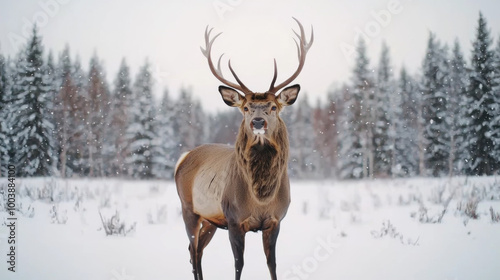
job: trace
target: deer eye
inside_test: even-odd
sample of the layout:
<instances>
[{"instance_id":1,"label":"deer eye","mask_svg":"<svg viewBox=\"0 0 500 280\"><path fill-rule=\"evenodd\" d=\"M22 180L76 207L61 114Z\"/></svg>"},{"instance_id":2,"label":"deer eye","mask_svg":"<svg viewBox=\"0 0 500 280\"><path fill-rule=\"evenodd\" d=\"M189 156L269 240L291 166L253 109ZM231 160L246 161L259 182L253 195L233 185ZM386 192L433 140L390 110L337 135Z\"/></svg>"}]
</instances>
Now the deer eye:
<instances>
[{"instance_id":1,"label":"deer eye","mask_svg":"<svg viewBox=\"0 0 500 280\"><path fill-rule=\"evenodd\" d=\"M277 109L277 107L276 106L272 106L271 110L274 111L278 110Z\"/></svg>"}]
</instances>

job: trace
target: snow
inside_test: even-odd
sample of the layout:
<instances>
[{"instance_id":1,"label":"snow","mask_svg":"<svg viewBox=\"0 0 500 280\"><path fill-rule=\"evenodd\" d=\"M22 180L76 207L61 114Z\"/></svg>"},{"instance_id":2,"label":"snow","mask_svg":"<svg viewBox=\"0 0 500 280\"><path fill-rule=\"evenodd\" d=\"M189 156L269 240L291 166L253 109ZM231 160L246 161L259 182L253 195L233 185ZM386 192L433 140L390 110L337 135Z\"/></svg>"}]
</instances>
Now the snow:
<instances>
[{"instance_id":1,"label":"snow","mask_svg":"<svg viewBox=\"0 0 500 280\"><path fill-rule=\"evenodd\" d=\"M277 247L278 279L451 279L498 279L500 272L498 261L500 254L500 222L492 222L489 208L500 213L500 184L498 178L492 177L429 179L424 178L384 180L338 181L291 181L292 203L282 225ZM185 231L175 184L170 181L132 181L108 179L67 180L47 178L17 179L19 205L17 239L17 264L15 273L9 272L5 261L0 262L0 279L91 279L95 280L156 279L193 279L189 262L188 241ZM203 261L205 279L234 279L233 261L227 231L219 229L205 251ZM270 279L261 242L261 233L246 234L245 264L242 279ZM126 229L136 227L125 235L106 235L98 212L107 220L117 212ZM462 205L475 199L479 201L477 208L479 219L467 218ZM5 260L7 227L3 225L0 229L0 258ZM3 209L0 213L0 222L5 221L7 214ZM442 213L446 211L440 223L433 223Z\"/></svg>"}]
</instances>

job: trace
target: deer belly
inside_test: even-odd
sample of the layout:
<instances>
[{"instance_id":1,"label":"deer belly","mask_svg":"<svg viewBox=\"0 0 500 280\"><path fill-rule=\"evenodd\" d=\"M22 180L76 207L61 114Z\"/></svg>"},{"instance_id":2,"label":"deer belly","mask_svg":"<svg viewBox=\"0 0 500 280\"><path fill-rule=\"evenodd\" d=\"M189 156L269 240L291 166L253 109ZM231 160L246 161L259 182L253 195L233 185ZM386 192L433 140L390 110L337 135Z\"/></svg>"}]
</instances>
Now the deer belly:
<instances>
[{"instance_id":1,"label":"deer belly","mask_svg":"<svg viewBox=\"0 0 500 280\"><path fill-rule=\"evenodd\" d=\"M221 181L221 178L217 178L218 176L214 174L203 174L198 177L194 182L192 191L193 201L193 208L194 212L205 218L210 219L224 219L224 217L221 204L223 191L224 191L224 186Z\"/></svg>"}]
</instances>

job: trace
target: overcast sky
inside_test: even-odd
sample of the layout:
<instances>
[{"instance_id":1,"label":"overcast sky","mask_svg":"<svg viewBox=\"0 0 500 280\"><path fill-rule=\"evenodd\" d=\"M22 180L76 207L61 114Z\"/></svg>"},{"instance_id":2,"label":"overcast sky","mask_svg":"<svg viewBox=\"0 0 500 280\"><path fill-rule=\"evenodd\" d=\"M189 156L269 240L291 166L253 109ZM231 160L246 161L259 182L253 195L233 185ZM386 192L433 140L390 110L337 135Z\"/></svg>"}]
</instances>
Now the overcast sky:
<instances>
[{"instance_id":1,"label":"overcast sky","mask_svg":"<svg viewBox=\"0 0 500 280\"><path fill-rule=\"evenodd\" d=\"M73 59L78 54L86 70L92 53L96 52L104 63L108 80L114 81L121 59L125 56L134 76L147 57L153 66L157 95L166 86L175 97L181 87L189 87L202 101L205 108L211 111L226 108L217 91L220 82L212 76L200 48L204 43L203 36L206 25L214 27L216 32L224 32L214 44L213 51L215 57L225 52L225 59L231 58L232 64L239 76L252 91L264 91L268 89L273 72L272 59L276 57L278 64L278 84L295 71L297 64L297 58L292 29L299 30L292 16L301 20L309 37L311 24L314 28L315 41L308 55L305 67L295 82L301 84L303 92L307 92L311 102L324 97L330 88L349 79L354 59L352 52L358 36L367 38L370 61L373 68L377 65L382 41L386 41L390 48L392 62L396 76L403 64L413 73L420 69L426 46L429 31L435 32L440 42L451 44L458 37L468 62L470 55L471 42L474 37L479 11L483 12L496 43L500 34L500 1L486 0L414 0L330 1L280 0L276 1L254 0L210 0L206 1L166 0L143 1L129 0L111 1L83 0L0 0L0 51L5 55L13 56L30 33L33 22L37 22L47 52L50 48L56 55L69 43ZM227 78L231 76L224 62L223 70Z\"/></svg>"}]
</instances>

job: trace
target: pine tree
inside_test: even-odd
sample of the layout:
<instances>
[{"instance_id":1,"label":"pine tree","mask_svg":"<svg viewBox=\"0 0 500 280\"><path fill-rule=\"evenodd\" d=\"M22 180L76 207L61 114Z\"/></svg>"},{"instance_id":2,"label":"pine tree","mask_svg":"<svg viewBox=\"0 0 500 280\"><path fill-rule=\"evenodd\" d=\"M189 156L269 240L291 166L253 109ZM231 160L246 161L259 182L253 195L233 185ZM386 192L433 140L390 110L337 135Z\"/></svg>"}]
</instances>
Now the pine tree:
<instances>
[{"instance_id":1,"label":"pine tree","mask_svg":"<svg viewBox=\"0 0 500 280\"><path fill-rule=\"evenodd\" d=\"M468 115L465 111L467 106L465 97L467 89L468 77L466 65L458 40L455 40L452 52L452 57L450 63L449 80L450 80L448 92L448 121L450 125L450 150L449 161L450 171L449 175L462 174L464 164L464 160L467 156L465 150L463 139L467 136L463 134L465 123L461 117Z\"/></svg>"},{"instance_id":2,"label":"pine tree","mask_svg":"<svg viewBox=\"0 0 500 280\"><path fill-rule=\"evenodd\" d=\"M195 146L201 145L207 142L208 138L207 136L211 128L206 125L206 120L207 118L200 102L201 100L195 99L193 103L192 117L191 126L192 133L195 139Z\"/></svg>"},{"instance_id":3,"label":"pine tree","mask_svg":"<svg viewBox=\"0 0 500 280\"><path fill-rule=\"evenodd\" d=\"M364 41L360 40L357 49L357 57L353 73L351 90L346 92L344 113L341 120L342 139L340 150L341 161L340 165L341 173L341 178L353 178L372 177L374 168L373 129L375 118L375 110L373 109L374 97L374 85L373 80L369 66L369 60L366 54L366 46Z\"/></svg>"},{"instance_id":4,"label":"pine tree","mask_svg":"<svg viewBox=\"0 0 500 280\"><path fill-rule=\"evenodd\" d=\"M187 88L182 88L178 99L175 105L175 109L176 119L174 125L175 131L177 131L179 138L177 157L183 152L190 150L203 142L204 136L204 130L201 129L204 117L203 117L199 102L193 99L192 94Z\"/></svg>"},{"instance_id":5,"label":"pine tree","mask_svg":"<svg viewBox=\"0 0 500 280\"><path fill-rule=\"evenodd\" d=\"M339 117L340 126L339 127L339 175L341 179L362 178L363 176L363 159L362 155L363 151L361 143L360 114L362 97L358 94L354 95L346 85L342 91L343 110Z\"/></svg>"},{"instance_id":6,"label":"pine tree","mask_svg":"<svg viewBox=\"0 0 500 280\"><path fill-rule=\"evenodd\" d=\"M64 109L59 108L59 110L64 110L67 118L64 122L67 127L67 134L65 144L66 154L64 157L66 163L66 168L65 173L66 177L75 176L84 176L88 174L87 139L87 127L88 129L87 118L88 114L86 105L87 95L87 78L81 66L80 60L77 56L73 64L69 59L69 48L67 54L63 52L60 64L65 66L66 70L62 71L63 79L63 88L60 89L59 96L63 99ZM65 63L61 64L62 60L67 60ZM64 158L63 157L62 152L60 158Z\"/></svg>"},{"instance_id":7,"label":"pine tree","mask_svg":"<svg viewBox=\"0 0 500 280\"><path fill-rule=\"evenodd\" d=\"M342 113L342 108L343 104L341 98L342 88L338 88L329 93L327 99L327 104L325 108L323 108L322 121L323 126L320 134L323 139L320 143L321 145L321 154L324 158L323 172L325 178L338 178L338 160L339 136L339 117Z\"/></svg>"},{"instance_id":8,"label":"pine tree","mask_svg":"<svg viewBox=\"0 0 500 280\"><path fill-rule=\"evenodd\" d=\"M129 111L129 122L126 133L126 136L128 144L126 164L128 165L129 174L135 178L152 178L154 169L153 154L154 149L153 144L153 140L157 137L156 132L155 111L152 94L153 81L151 74L150 65L147 61L139 72L136 78L133 89L133 98L134 102Z\"/></svg>"},{"instance_id":9,"label":"pine tree","mask_svg":"<svg viewBox=\"0 0 500 280\"><path fill-rule=\"evenodd\" d=\"M72 68L68 46L66 46L59 58L58 73L59 88L55 100L55 106L54 110L57 139L59 151L59 167L60 173L63 178L67 176L68 149L70 149L71 137L71 130L74 124L72 120L72 114L70 113L73 105L72 100L76 97L75 88L72 76Z\"/></svg>"},{"instance_id":10,"label":"pine tree","mask_svg":"<svg viewBox=\"0 0 500 280\"><path fill-rule=\"evenodd\" d=\"M381 55L378 70L376 90L374 97L373 110L375 111L373 139L374 159L374 167L373 174L385 177L390 175L393 164L393 152L395 132L393 127L394 115L393 110L398 109L396 106L390 106L390 104L398 104L400 100L390 100L397 97L394 92L395 91L391 64L390 65L389 48L383 42Z\"/></svg>"},{"instance_id":11,"label":"pine tree","mask_svg":"<svg viewBox=\"0 0 500 280\"><path fill-rule=\"evenodd\" d=\"M7 173L7 165L9 162L9 146L10 146L8 125L7 120L9 107L8 102L10 98L10 80L8 68L8 62L0 52L0 177Z\"/></svg>"},{"instance_id":12,"label":"pine tree","mask_svg":"<svg viewBox=\"0 0 500 280\"><path fill-rule=\"evenodd\" d=\"M209 127L214 128L209 131L208 136L208 142L213 143L221 143L225 144L234 145L238 131L241 124L242 118L241 112L238 110L229 110L231 109L219 112L215 115L210 118L210 123Z\"/></svg>"},{"instance_id":13,"label":"pine tree","mask_svg":"<svg viewBox=\"0 0 500 280\"><path fill-rule=\"evenodd\" d=\"M173 172L177 158L175 153L177 149L177 145L178 141L177 136L173 128L173 124L176 118L175 113L174 103L169 94L168 90L165 90L157 112L157 122L158 126L157 128L158 134L154 140L154 148L153 157L154 167L153 172L156 178L160 178L169 179L173 178Z\"/></svg>"},{"instance_id":14,"label":"pine tree","mask_svg":"<svg viewBox=\"0 0 500 280\"><path fill-rule=\"evenodd\" d=\"M421 89L423 96L423 103L422 112L424 132L425 162L426 169L434 176L440 176L448 174L449 168L448 162L450 149L449 136L449 125L447 121L447 96L445 84L447 81L447 71L445 63L446 57L445 49L441 47L434 34L430 33L425 58L423 62L423 73L421 85Z\"/></svg>"},{"instance_id":15,"label":"pine tree","mask_svg":"<svg viewBox=\"0 0 500 280\"><path fill-rule=\"evenodd\" d=\"M317 168L317 158L318 154L314 147L314 141L313 137L315 133L313 125L313 110L310 105L306 94L302 94L302 95L298 102L295 106L292 117L293 128L290 132L290 169L294 177L299 178L312 178Z\"/></svg>"},{"instance_id":16,"label":"pine tree","mask_svg":"<svg viewBox=\"0 0 500 280\"><path fill-rule=\"evenodd\" d=\"M489 129L490 133L488 136L493 143L492 152L492 158L498 159L496 163L500 165L500 101L500 37L499 37L496 48L494 52L494 60L493 64L494 70L494 74L492 83L492 87L493 99L495 106L493 106L492 111L493 118L489 125ZM497 166L497 174L500 167L500 166Z\"/></svg>"},{"instance_id":17,"label":"pine tree","mask_svg":"<svg viewBox=\"0 0 500 280\"><path fill-rule=\"evenodd\" d=\"M129 109L134 101L133 98L131 86L131 81L129 68L124 58L121 63L119 70L114 83L114 90L111 99L111 109L109 123L111 130L107 130L106 137L105 149L104 153L106 156L108 164L107 163L108 173L117 176L124 175L127 171L125 161L127 149L127 142L126 133L130 111Z\"/></svg>"},{"instance_id":18,"label":"pine tree","mask_svg":"<svg viewBox=\"0 0 500 280\"><path fill-rule=\"evenodd\" d=\"M490 137L492 123L495 118L495 109L498 105L495 101L495 95L492 88L494 70L493 65L493 53L491 49L492 42L485 18L480 12L475 41L473 43L470 78L467 94L468 110L468 124L467 129L464 133L468 136L465 140L468 152L470 156L468 165L465 172L469 175L492 175L499 167L499 159L493 157L493 149L494 145L493 141Z\"/></svg>"},{"instance_id":19,"label":"pine tree","mask_svg":"<svg viewBox=\"0 0 500 280\"><path fill-rule=\"evenodd\" d=\"M57 139L57 128L55 116L56 102L56 98L58 94L59 86L60 82L58 73L57 69L54 64L54 60L52 52L50 50L48 55L44 73L44 79L47 86L46 111L46 121L52 124L52 130L50 134L52 139L53 151L54 152L52 164L52 169L54 172L58 171L58 163L60 147L59 147Z\"/></svg>"},{"instance_id":20,"label":"pine tree","mask_svg":"<svg viewBox=\"0 0 500 280\"><path fill-rule=\"evenodd\" d=\"M12 92L12 105L13 109L10 113L9 117L12 123L16 123L12 127L12 140L14 143L15 152L13 163L17 165L18 174L21 176L45 176L53 174L53 170L52 166L54 162L56 154L53 138L54 125L50 121L50 106L49 87L46 73L47 68L43 61L43 49L41 39L38 34L37 28L34 27L32 36L26 47L17 57L15 79Z\"/></svg>"},{"instance_id":21,"label":"pine tree","mask_svg":"<svg viewBox=\"0 0 500 280\"><path fill-rule=\"evenodd\" d=\"M336 104L337 94L339 94L339 90L337 89L328 94L326 106L322 107L322 102L318 99L315 107L313 110L313 121L314 135L313 139L314 143L314 150L317 154L316 159L316 177L323 178L333 178L336 176L337 164L337 132L336 125L337 121Z\"/></svg>"},{"instance_id":22,"label":"pine tree","mask_svg":"<svg viewBox=\"0 0 500 280\"><path fill-rule=\"evenodd\" d=\"M103 154L103 148L105 140L105 131L107 130L109 107L109 92L103 67L96 54L94 54L90 61L87 89L86 91L85 106L86 110L84 115L86 127L86 139L87 143L86 166L88 170L88 175L92 177L105 175L105 170Z\"/></svg>"},{"instance_id":23,"label":"pine tree","mask_svg":"<svg viewBox=\"0 0 500 280\"><path fill-rule=\"evenodd\" d=\"M395 135L394 138L394 159L392 171L393 176L402 177L408 177L418 175L419 163L423 163L423 155L419 156L419 144L423 134L419 132L419 119L421 108L421 103L419 98L417 85L414 80L407 72L405 67L402 67L400 74L398 88L396 98L390 103L394 105L394 112L393 119Z\"/></svg>"}]
</instances>

